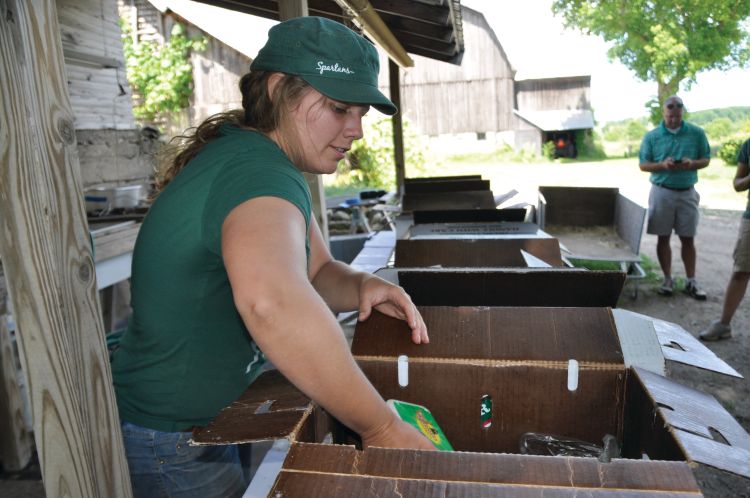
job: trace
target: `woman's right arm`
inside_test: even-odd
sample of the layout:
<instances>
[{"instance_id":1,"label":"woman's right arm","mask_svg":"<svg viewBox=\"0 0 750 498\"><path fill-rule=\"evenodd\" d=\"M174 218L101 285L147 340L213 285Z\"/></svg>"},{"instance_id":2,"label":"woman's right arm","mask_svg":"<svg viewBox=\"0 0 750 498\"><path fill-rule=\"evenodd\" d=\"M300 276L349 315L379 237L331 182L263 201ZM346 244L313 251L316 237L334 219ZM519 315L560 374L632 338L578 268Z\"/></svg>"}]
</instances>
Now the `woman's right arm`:
<instances>
[{"instance_id":1,"label":"woman's right arm","mask_svg":"<svg viewBox=\"0 0 750 498\"><path fill-rule=\"evenodd\" d=\"M733 182L734 189L738 192L750 189L750 167L746 163L739 162Z\"/></svg>"},{"instance_id":2,"label":"woman's right arm","mask_svg":"<svg viewBox=\"0 0 750 498\"><path fill-rule=\"evenodd\" d=\"M361 371L351 355L345 339L335 318L308 279L305 246L306 224L299 209L283 199L272 197L260 197L249 200L234 208L226 218L222 227L222 254L232 288L235 304L251 336L271 362L296 386L340 421L361 435L364 446L402 447L434 449L430 442L415 429L397 418Z\"/></svg>"}]
</instances>

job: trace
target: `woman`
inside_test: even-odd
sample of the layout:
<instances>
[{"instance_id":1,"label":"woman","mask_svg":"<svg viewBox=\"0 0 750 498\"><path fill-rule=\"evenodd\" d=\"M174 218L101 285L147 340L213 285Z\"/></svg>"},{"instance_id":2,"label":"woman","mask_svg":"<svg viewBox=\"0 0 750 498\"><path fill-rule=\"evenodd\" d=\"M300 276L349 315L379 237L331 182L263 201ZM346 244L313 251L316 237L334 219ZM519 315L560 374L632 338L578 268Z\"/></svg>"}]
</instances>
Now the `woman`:
<instances>
[{"instance_id":1,"label":"woman","mask_svg":"<svg viewBox=\"0 0 750 498\"><path fill-rule=\"evenodd\" d=\"M361 436L365 446L433 448L426 438L394 415L355 364L333 312L359 309L359 319L367 319L373 308L408 322L414 343L429 342L424 322L406 293L401 288L333 260L311 213L310 194L302 173L333 173L354 140L362 137L361 119L371 106L389 115L397 109L377 88L378 56L370 42L337 22L306 16L282 23L269 30L269 39L240 83L244 109L210 118L188 136L165 173L161 192L145 218L135 247L131 282L133 313L129 327L113 357L112 369L135 496L240 496L246 487L236 447L188 447L191 427L203 425L234 400L259 373L267 357L292 383Z\"/></svg>"}]
</instances>

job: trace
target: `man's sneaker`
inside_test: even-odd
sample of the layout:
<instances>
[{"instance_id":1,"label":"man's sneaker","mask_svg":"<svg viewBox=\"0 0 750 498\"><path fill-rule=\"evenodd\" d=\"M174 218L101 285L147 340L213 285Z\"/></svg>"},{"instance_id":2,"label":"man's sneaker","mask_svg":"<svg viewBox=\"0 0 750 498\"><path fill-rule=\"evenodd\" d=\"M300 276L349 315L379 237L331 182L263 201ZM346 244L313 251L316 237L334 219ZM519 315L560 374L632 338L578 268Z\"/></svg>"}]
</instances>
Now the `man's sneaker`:
<instances>
[{"instance_id":1,"label":"man's sneaker","mask_svg":"<svg viewBox=\"0 0 750 498\"><path fill-rule=\"evenodd\" d=\"M710 326L699 334L700 339L706 341L715 341L732 337L731 331L731 327L723 324L719 320L712 322Z\"/></svg>"},{"instance_id":2,"label":"man's sneaker","mask_svg":"<svg viewBox=\"0 0 750 498\"><path fill-rule=\"evenodd\" d=\"M673 293L673 283L672 279L664 279L663 283L662 284L658 290L658 294L666 296L671 296Z\"/></svg>"},{"instance_id":3,"label":"man's sneaker","mask_svg":"<svg viewBox=\"0 0 750 498\"><path fill-rule=\"evenodd\" d=\"M685 286L684 292L695 299L701 301L706 300L707 296L706 292L699 287L695 281L688 281Z\"/></svg>"}]
</instances>

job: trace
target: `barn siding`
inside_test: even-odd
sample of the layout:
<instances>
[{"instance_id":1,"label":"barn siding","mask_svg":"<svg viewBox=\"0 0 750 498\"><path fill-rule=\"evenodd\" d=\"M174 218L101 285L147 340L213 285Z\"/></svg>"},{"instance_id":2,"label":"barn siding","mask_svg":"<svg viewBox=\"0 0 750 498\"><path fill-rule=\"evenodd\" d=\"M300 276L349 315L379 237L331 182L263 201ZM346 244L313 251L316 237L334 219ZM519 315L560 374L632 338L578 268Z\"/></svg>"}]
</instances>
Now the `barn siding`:
<instances>
[{"instance_id":1,"label":"barn siding","mask_svg":"<svg viewBox=\"0 0 750 498\"><path fill-rule=\"evenodd\" d=\"M129 86L126 78L119 20L116 5L112 0L57 0L57 9L65 58L68 86L76 129L118 129L125 130L135 128ZM113 67L105 67L111 60Z\"/></svg>"},{"instance_id":2,"label":"barn siding","mask_svg":"<svg viewBox=\"0 0 750 498\"><path fill-rule=\"evenodd\" d=\"M249 71L251 59L216 39L204 33L194 26L189 26L188 32L191 37L201 34L207 38L208 42L206 51L192 54L194 91L191 101L191 126L199 123L208 117L216 113L235 108L241 108L242 103L239 87L239 80L241 76Z\"/></svg>"},{"instance_id":3,"label":"barn siding","mask_svg":"<svg viewBox=\"0 0 750 498\"><path fill-rule=\"evenodd\" d=\"M485 132L497 132L512 129L515 122L513 114L514 90L513 76L514 72L501 45L481 13L462 7L465 52L460 66L413 55L415 66L401 71L402 108L405 116L423 133L431 135ZM381 71L380 80L381 87L387 88L387 71ZM381 54L381 67L387 67L387 59Z\"/></svg>"},{"instance_id":4,"label":"barn siding","mask_svg":"<svg viewBox=\"0 0 750 498\"><path fill-rule=\"evenodd\" d=\"M557 78L533 80L516 81L517 100L518 110L523 111L575 109L590 109L590 76L583 76L579 77Z\"/></svg>"}]
</instances>

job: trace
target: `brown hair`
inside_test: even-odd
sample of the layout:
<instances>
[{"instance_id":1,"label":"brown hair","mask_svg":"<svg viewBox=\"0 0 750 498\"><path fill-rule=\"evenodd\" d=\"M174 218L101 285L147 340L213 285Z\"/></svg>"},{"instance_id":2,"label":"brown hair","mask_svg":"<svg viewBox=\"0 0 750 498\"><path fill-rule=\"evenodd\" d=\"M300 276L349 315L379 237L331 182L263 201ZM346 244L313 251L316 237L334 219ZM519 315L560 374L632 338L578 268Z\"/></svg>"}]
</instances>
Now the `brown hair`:
<instances>
[{"instance_id":1,"label":"brown hair","mask_svg":"<svg viewBox=\"0 0 750 498\"><path fill-rule=\"evenodd\" d=\"M157 196L177 174L199 153L203 146L219 136L221 126L228 124L250 129L266 134L275 130L281 130L281 135L293 138L284 148L294 161L296 148L291 124L288 118L290 112L311 87L299 77L294 75L284 74L275 87L272 96L268 91L268 80L273 72L267 71L252 71L241 77L239 85L242 97L242 109L237 109L214 115L208 118L196 127L187 129L183 135L175 136L157 155L157 169L155 177Z\"/></svg>"}]
</instances>

